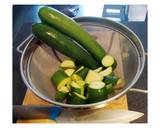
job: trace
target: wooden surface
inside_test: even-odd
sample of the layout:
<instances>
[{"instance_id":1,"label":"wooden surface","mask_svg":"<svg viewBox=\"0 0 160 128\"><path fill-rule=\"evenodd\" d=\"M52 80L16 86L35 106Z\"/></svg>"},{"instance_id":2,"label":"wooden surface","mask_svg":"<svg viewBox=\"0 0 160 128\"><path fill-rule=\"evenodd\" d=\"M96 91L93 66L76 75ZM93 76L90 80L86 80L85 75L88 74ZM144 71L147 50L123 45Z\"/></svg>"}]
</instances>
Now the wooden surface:
<instances>
[{"instance_id":1,"label":"wooden surface","mask_svg":"<svg viewBox=\"0 0 160 128\"><path fill-rule=\"evenodd\" d=\"M25 96L23 103L23 105L37 105L42 106L40 105L45 106L43 105L48 106L54 106L50 104L49 103L44 101L45 100L40 99L39 97L32 93L33 92L28 89ZM128 109L127 98L127 97L125 94L124 96L118 99L113 101L108 105L104 108L109 109L126 109L124 110ZM33 119L29 120L18 120L17 123L57 123L53 120L47 119Z\"/></svg>"},{"instance_id":2,"label":"wooden surface","mask_svg":"<svg viewBox=\"0 0 160 128\"><path fill-rule=\"evenodd\" d=\"M115 57L118 63L118 65L114 73L123 78L124 74L123 73L123 67L121 54L120 39L119 35L113 32L106 30L108 31L91 32L92 35L96 38L97 38L97 41L104 47L106 51ZM46 102L38 97L29 90L27 90L23 103L23 105L37 105L42 106L40 105L46 106L50 106L52 105L47 102ZM120 98L111 102L111 103L104 108L108 109L128 109L127 98L127 96L125 95ZM55 123L55 121L47 119L39 119L35 120L36 119L32 120L18 120L17 123ZM117 88L124 86L124 84L120 84L122 85L118 85ZM110 43L113 42L113 43L111 46ZM98 34L98 39L97 37Z\"/></svg>"}]
</instances>

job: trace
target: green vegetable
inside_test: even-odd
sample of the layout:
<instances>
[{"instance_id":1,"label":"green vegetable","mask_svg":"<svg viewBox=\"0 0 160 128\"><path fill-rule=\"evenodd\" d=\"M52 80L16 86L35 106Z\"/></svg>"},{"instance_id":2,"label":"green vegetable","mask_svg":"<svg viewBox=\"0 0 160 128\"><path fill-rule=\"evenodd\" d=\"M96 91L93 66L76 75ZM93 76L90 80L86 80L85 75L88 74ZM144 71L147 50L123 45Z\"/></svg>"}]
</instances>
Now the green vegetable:
<instances>
[{"instance_id":1,"label":"green vegetable","mask_svg":"<svg viewBox=\"0 0 160 128\"><path fill-rule=\"evenodd\" d=\"M110 55L105 55L102 60L102 65L105 67L112 67L114 70L116 68L117 64L116 60L114 59L115 58Z\"/></svg>"},{"instance_id":2,"label":"green vegetable","mask_svg":"<svg viewBox=\"0 0 160 128\"><path fill-rule=\"evenodd\" d=\"M57 29L63 33L64 33L70 37L72 38L86 49L97 61L101 62L102 59L105 55L106 54L105 51L97 42L89 33L73 20L67 16L58 11L57 10L46 7L42 7L39 11L39 16L42 21L42 22L46 23L51 26ZM68 53L70 51L69 49Z\"/></svg>"},{"instance_id":3,"label":"green vegetable","mask_svg":"<svg viewBox=\"0 0 160 128\"><path fill-rule=\"evenodd\" d=\"M112 75L108 75L104 78L104 82L106 85L111 83L113 86L117 84L117 82L119 79L119 77Z\"/></svg>"},{"instance_id":4,"label":"green vegetable","mask_svg":"<svg viewBox=\"0 0 160 128\"><path fill-rule=\"evenodd\" d=\"M61 89L56 92L55 99L57 101L62 102L65 98L69 92L69 89L65 86L64 85Z\"/></svg>"},{"instance_id":5,"label":"green vegetable","mask_svg":"<svg viewBox=\"0 0 160 128\"><path fill-rule=\"evenodd\" d=\"M104 77L102 76L98 73L92 70L89 70L85 80L86 83L91 83L93 81L102 81Z\"/></svg>"},{"instance_id":6,"label":"green vegetable","mask_svg":"<svg viewBox=\"0 0 160 128\"><path fill-rule=\"evenodd\" d=\"M99 67L99 63L89 54L83 49L79 46L71 39L65 35L61 33L55 29L50 27L49 26L42 23L37 23L33 25L32 26L32 31L35 36L40 40L45 43L54 48L58 51L69 57L73 59L76 63L81 64L92 69L95 69Z\"/></svg>"},{"instance_id":7,"label":"green vegetable","mask_svg":"<svg viewBox=\"0 0 160 128\"><path fill-rule=\"evenodd\" d=\"M113 86L111 82L110 84L108 84L106 85L107 93L109 94L113 92L114 92Z\"/></svg>"},{"instance_id":8,"label":"green vegetable","mask_svg":"<svg viewBox=\"0 0 160 128\"><path fill-rule=\"evenodd\" d=\"M90 82L92 83L88 86L87 95L87 99L88 97L87 102L88 103L93 103L101 101L107 99L107 94L108 96L107 92L107 88L106 90L105 82L104 84L102 81L93 81L95 82Z\"/></svg>"},{"instance_id":9,"label":"green vegetable","mask_svg":"<svg viewBox=\"0 0 160 128\"><path fill-rule=\"evenodd\" d=\"M69 85L71 81L71 79L69 77L63 80L58 84L57 89L58 90L63 87L66 86L70 91L70 86Z\"/></svg>"},{"instance_id":10,"label":"green vegetable","mask_svg":"<svg viewBox=\"0 0 160 128\"><path fill-rule=\"evenodd\" d=\"M67 98L67 103L70 104L85 104L87 98L86 97L75 92L72 93L71 92Z\"/></svg>"},{"instance_id":11,"label":"green vegetable","mask_svg":"<svg viewBox=\"0 0 160 128\"><path fill-rule=\"evenodd\" d=\"M74 92L81 94L81 89L80 85L73 81L72 81L70 85L71 87L71 93Z\"/></svg>"},{"instance_id":12,"label":"green vegetable","mask_svg":"<svg viewBox=\"0 0 160 128\"><path fill-rule=\"evenodd\" d=\"M62 70L59 70L57 71L52 75L51 80L53 84L57 87L60 83L61 82L66 79L68 79L68 75Z\"/></svg>"},{"instance_id":13,"label":"green vegetable","mask_svg":"<svg viewBox=\"0 0 160 128\"><path fill-rule=\"evenodd\" d=\"M83 80L79 80L75 82L81 87L81 95L85 95L87 86L86 85L84 81Z\"/></svg>"},{"instance_id":14,"label":"green vegetable","mask_svg":"<svg viewBox=\"0 0 160 128\"><path fill-rule=\"evenodd\" d=\"M65 60L61 63L60 67L63 68L75 68L76 67L74 61L70 60Z\"/></svg>"},{"instance_id":15,"label":"green vegetable","mask_svg":"<svg viewBox=\"0 0 160 128\"><path fill-rule=\"evenodd\" d=\"M84 81L89 70L88 68L84 67L84 68L77 72L76 74L80 76Z\"/></svg>"},{"instance_id":16,"label":"green vegetable","mask_svg":"<svg viewBox=\"0 0 160 128\"><path fill-rule=\"evenodd\" d=\"M84 66L80 66L76 71L75 73L79 72L80 71L84 68Z\"/></svg>"},{"instance_id":17,"label":"green vegetable","mask_svg":"<svg viewBox=\"0 0 160 128\"><path fill-rule=\"evenodd\" d=\"M98 73L103 76L107 76L111 74L112 74L112 70L113 72L112 67L108 67L108 68Z\"/></svg>"},{"instance_id":18,"label":"green vegetable","mask_svg":"<svg viewBox=\"0 0 160 128\"><path fill-rule=\"evenodd\" d=\"M71 76L75 71L75 69L65 69L64 72L69 76Z\"/></svg>"},{"instance_id":19,"label":"green vegetable","mask_svg":"<svg viewBox=\"0 0 160 128\"><path fill-rule=\"evenodd\" d=\"M75 74L74 73L71 77L71 80L74 81L82 80L82 79L79 75Z\"/></svg>"},{"instance_id":20,"label":"green vegetable","mask_svg":"<svg viewBox=\"0 0 160 128\"><path fill-rule=\"evenodd\" d=\"M98 73L103 70L103 67L102 66L98 68L94 70L94 71Z\"/></svg>"}]
</instances>

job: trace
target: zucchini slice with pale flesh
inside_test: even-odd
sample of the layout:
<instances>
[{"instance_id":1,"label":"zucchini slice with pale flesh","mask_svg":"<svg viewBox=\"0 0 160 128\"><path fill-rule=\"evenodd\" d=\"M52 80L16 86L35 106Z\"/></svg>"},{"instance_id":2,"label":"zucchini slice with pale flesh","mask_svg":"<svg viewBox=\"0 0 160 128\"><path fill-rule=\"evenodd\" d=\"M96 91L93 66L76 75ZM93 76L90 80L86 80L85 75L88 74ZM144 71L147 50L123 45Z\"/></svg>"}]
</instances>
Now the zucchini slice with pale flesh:
<instances>
[{"instance_id":1,"label":"zucchini slice with pale flesh","mask_svg":"<svg viewBox=\"0 0 160 128\"><path fill-rule=\"evenodd\" d=\"M87 86L86 85L84 81L83 80L79 80L75 82L81 87L81 95L84 95L86 91Z\"/></svg>"},{"instance_id":2,"label":"zucchini slice with pale flesh","mask_svg":"<svg viewBox=\"0 0 160 128\"><path fill-rule=\"evenodd\" d=\"M71 77L71 80L74 81L82 80L82 79L79 75L75 74L74 73Z\"/></svg>"},{"instance_id":3,"label":"zucchini slice with pale flesh","mask_svg":"<svg viewBox=\"0 0 160 128\"><path fill-rule=\"evenodd\" d=\"M71 93L70 93L67 98L67 103L70 104L85 104L87 98L86 97L75 92Z\"/></svg>"},{"instance_id":4,"label":"zucchini slice with pale flesh","mask_svg":"<svg viewBox=\"0 0 160 128\"><path fill-rule=\"evenodd\" d=\"M59 90L63 87L66 86L70 91L70 86L69 85L71 81L71 79L69 77L65 79L60 82L57 87L57 90Z\"/></svg>"},{"instance_id":5,"label":"zucchini slice with pale flesh","mask_svg":"<svg viewBox=\"0 0 160 128\"><path fill-rule=\"evenodd\" d=\"M108 67L108 68L98 73L102 76L104 76L104 77L109 75L112 74L113 69L111 68L113 67Z\"/></svg>"},{"instance_id":6,"label":"zucchini slice with pale flesh","mask_svg":"<svg viewBox=\"0 0 160 128\"><path fill-rule=\"evenodd\" d=\"M87 96L88 100L87 98L87 103L93 103L105 100L105 98L106 100L108 95L106 87L104 82L100 81L93 81L95 82L91 82L91 83L88 87L87 92Z\"/></svg>"},{"instance_id":7,"label":"zucchini slice with pale flesh","mask_svg":"<svg viewBox=\"0 0 160 128\"><path fill-rule=\"evenodd\" d=\"M61 102L63 101L69 92L69 89L65 86L61 87L56 93L55 96L55 100Z\"/></svg>"},{"instance_id":8,"label":"zucchini slice with pale flesh","mask_svg":"<svg viewBox=\"0 0 160 128\"><path fill-rule=\"evenodd\" d=\"M66 68L75 68L76 67L74 61L70 60L65 60L61 63L60 67L65 69Z\"/></svg>"},{"instance_id":9,"label":"zucchini slice with pale flesh","mask_svg":"<svg viewBox=\"0 0 160 128\"><path fill-rule=\"evenodd\" d=\"M113 69L116 68L117 64L116 60L114 59L115 58L110 55L107 55L103 57L102 61L102 65L105 67L112 67Z\"/></svg>"},{"instance_id":10,"label":"zucchini slice with pale flesh","mask_svg":"<svg viewBox=\"0 0 160 128\"><path fill-rule=\"evenodd\" d=\"M92 70L89 70L87 75L85 79L85 82L90 84L92 81L102 81L104 77L98 73Z\"/></svg>"},{"instance_id":11,"label":"zucchini slice with pale flesh","mask_svg":"<svg viewBox=\"0 0 160 128\"><path fill-rule=\"evenodd\" d=\"M84 68L76 73L78 75L79 75L84 81L89 70L88 68L84 67Z\"/></svg>"},{"instance_id":12,"label":"zucchini slice with pale flesh","mask_svg":"<svg viewBox=\"0 0 160 128\"><path fill-rule=\"evenodd\" d=\"M71 76L75 71L75 69L65 69L64 72L69 76Z\"/></svg>"},{"instance_id":13,"label":"zucchini slice with pale flesh","mask_svg":"<svg viewBox=\"0 0 160 128\"><path fill-rule=\"evenodd\" d=\"M80 66L75 72L76 73L80 71L84 68L84 66Z\"/></svg>"},{"instance_id":14,"label":"zucchini slice with pale flesh","mask_svg":"<svg viewBox=\"0 0 160 128\"><path fill-rule=\"evenodd\" d=\"M94 70L94 71L98 73L103 70L103 67L102 66L98 68Z\"/></svg>"},{"instance_id":15,"label":"zucchini slice with pale flesh","mask_svg":"<svg viewBox=\"0 0 160 128\"><path fill-rule=\"evenodd\" d=\"M71 93L76 92L80 94L81 94L81 89L80 85L73 81L70 83L71 89Z\"/></svg>"},{"instance_id":16,"label":"zucchini slice with pale flesh","mask_svg":"<svg viewBox=\"0 0 160 128\"><path fill-rule=\"evenodd\" d=\"M69 77L68 76L63 70L59 70L57 71L52 75L51 80L53 84L57 87L60 83L61 82Z\"/></svg>"}]
</instances>

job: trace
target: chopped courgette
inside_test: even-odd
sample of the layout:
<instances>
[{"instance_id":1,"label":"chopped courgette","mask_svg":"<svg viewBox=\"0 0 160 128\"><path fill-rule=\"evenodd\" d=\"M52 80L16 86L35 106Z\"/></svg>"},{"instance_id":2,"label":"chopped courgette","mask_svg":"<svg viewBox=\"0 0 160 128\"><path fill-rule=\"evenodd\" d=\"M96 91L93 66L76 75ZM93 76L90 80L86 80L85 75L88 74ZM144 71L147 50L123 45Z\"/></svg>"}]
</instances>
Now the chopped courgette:
<instances>
[{"instance_id":1,"label":"chopped courgette","mask_svg":"<svg viewBox=\"0 0 160 128\"><path fill-rule=\"evenodd\" d=\"M60 67L65 69L66 68L75 68L76 67L74 61L70 60L65 60L61 63Z\"/></svg>"},{"instance_id":2,"label":"chopped courgette","mask_svg":"<svg viewBox=\"0 0 160 128\"><path fill-rule=\"evenodd\" d=\"M71 80L69 77L65 79L60 82L57 87L57 90L61 90L59 89L65 86L70 90L70 87L68 85L70 84Z\"/></svg>"},{"instance_id":3,"label":"chopped courgette","mask_svg":"<svg viewBox=\"0 0 160 128\"><path fill-rule=\"evenodd\" d=\"M88 97L87 102L88 103L93 103L101 101L106 99L108 95L106 87L104 82L100 81L93 81L95 82L90 82L92 83L88 86L87 95L87 99Z\"/></svg>"},{"instance_id":4,"label":"chopped courgette","mask_svg":"<svg viewBox=\"0 0 160 128\"><path fill-rule=\"evenodd\" d=\"M93 81L99 81L97 80L102 81L104 77L102 76L98 73L92 70L89 70L85 80L86 83L91 83Z\"/></svg>"},{"instance_id":5,"label":"chopped courgette","mask_svg":"<svg viewBox=\"0 0 160 128\"><path fill-rule=\"evenodd\" d=\"M80 85L73 81L70 83L71 89L71 93L76 92L80 94L81 94L81 89Z\"/></svg>"},{"instance_id":6,"label":"chopped courgette","mask_svg":"<svg viewBox=\"0 0 160 128\"><path fill-rule=\"evenodd\" d=\"M63 70L59 70L57 71L52 75L51 80L53 84L57 87L60 83L61 82L69 77L68 76Z\"/></svg>"},{"instance_id":7,"label":"chopped courgette","mask_svg":"<svg viewBox=\"0 0 160 128\"><path fill-rule=\"evenodd\" d=\"M102 66L98 68L94 70L94 71L98 73L103 70L103 67Z\"/></svg>"},{"instance_id":8,"label":"chopped courgette","mask_svg":"<svg viewBox=\"0 0 160 128\"><path fill-rule=\"evenodd\" d=\"M100 75L105 77L106 76L112 74L112 70L113 72L112 67L108 67L108 68L98 73L100 74Z\"/></svg>"},{"instance_id":9,"label":"chopped courgette","mask_svg":"<svg viewBox=\"0 0 160 128\"><path fill-rule=\"evenodd\" d=\"M75 92L72 93L71 92L67 98L67 103L70 104L85 104L87 98L86 97Z\"/></svg>"},{"instance_id":10,"label":"chopped courgette","mask_svg":"<svg viewBox=\"0 0 160 128\"><path fill-rule=\"evenodd\" d=\"M82 80L82 79L79 75L75 74L74 73L71 77L72 81L75 81Z\"/></svg>"},{"instance_id":11,"label":"chopped courgette","mask_svg":"<svg viewBox=\"0 0 160 128\"><path fill-rule=\"evenodd\" d=\"M71 76L75 71L75 69L65 69L64 72L69 76Z\"/></svg>"},{"instance_id":12,"label":"chopped courgette","mask_svg":"<svg viewBox=\"0 0 160 128\"><path fill-rule=\"evenodd\" d=\"M102 61L102 65L105 67L112 67L113 69L116 68L117 64L116 60L114 59L115 58L110 55L107 55L103 57Z\"/></svg>"},{"instance_id":13,"label":"chopped courgette","mask_svg":"<svg viewBox=\"0 0 160 128\"><path fill-rule=\"evenodd\" d=\"M119 77L112 75L108 75L104 78L104 82L106 85L111 83L113 86L116 85L119 79Z\"/></svg>"},{"instance_id":14,"label":"chopped courgette","mask_svg":"<svg viewBox=\"0 0 160 128\"><path fill-rule=\"evenodd\" d=\"M107 93L109 94L113 92L114 92L113 86L111 82L110 84L108 84L106 85Z\"/></svg>"},{"instance_id":15,"label":"chopped courgette","mask_svg":"<svg viewBox=\"0 0 160 128\"><path fill-rule=\"evenodd\" d=\"M77 72L76 74L80 76L84 81L89 70L88 68L84 67L84 68Z\"/></svg>"},{"instance_id":16,"label":"chopped courgette","mask_svg":"<svg viewBox=\"0 0 160 128\"><path fill-rule=\"evenodd\" d=\"M69 89L65 86L61 87L56 93L55 98L56 101L62 102L65 98L69 92Z\"/></svg>"},{"instance_id":17,"label":"chopped courgette","mask_svg":"<svg viewBox=\"0 0 160 128\"><path fill-rule=\"evenodd\" d=\"M80 71L84 68L84 66L80 66L75 72L76 73Z\"/></svg>"},{"instance_id":18,"label":"chopped courgette","mask_svg":"<svg viewBox=\"0 0 160 128\"><path fill-rule=\"evenodd\" d=\"M75 82L81 87L81 95L84 95L86 91L86 85L84 81L83 80L79 80Z\"/></svg>"}]
</instances>

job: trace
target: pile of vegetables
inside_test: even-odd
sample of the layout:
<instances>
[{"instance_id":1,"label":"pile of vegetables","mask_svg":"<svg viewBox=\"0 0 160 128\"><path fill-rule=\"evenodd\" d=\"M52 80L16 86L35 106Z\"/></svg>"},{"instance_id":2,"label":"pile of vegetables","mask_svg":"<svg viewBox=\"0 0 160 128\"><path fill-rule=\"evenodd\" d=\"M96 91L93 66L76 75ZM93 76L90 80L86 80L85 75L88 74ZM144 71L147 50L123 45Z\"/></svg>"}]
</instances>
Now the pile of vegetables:
<instances>
[{"instance_id":1,"label":"pile of vegetables","mask_svg":"<svg viewBox=\"0 0 160 128\"><path fill-rule=\"evenodd\" d=\"M55 100L61 102L65 101L70 104L78 104L93 103L101 101L107 99L108 95L114 92L114 86L119 83L121 79L113 74L113 70L112 65L113 67L114 63L109 63L109 61L112 62L112 61L105 60L107 57L112 58L111 56L107 55L102 59L104 64L109 65L106 67L102 66L94 70L88 68L84 66L76 66L75 62L72 60L65 60L61 63L60 68L60 69L53 74L51 78L52 83L56 86L57 91L55 96Z\"/></svg>"},{"instance_id":2,"label":"pile of vegetables","mask_svg":"<svg viewBox=\"0 0 160 128\"><path fill-rule=\"evenodd\" d=\"M71 59L69 60L64 60L61 64L59 70L52 75L51 80L57 91L55 96L55 100L61 102L65 101L69 104L78 104L93 103L101 101L107 99L108 95L114 91L114 86L122 80L114 74L113 71L116 67L117 63L114 57L106 53L105 51L91 35L77 23L75 21L58 11L47 7L42 7L39 11L39 16L42 22L43 23L36 23L32 25L32 31L35 36L41 41L45 43Z\"/></svg>"}]
</instances>

